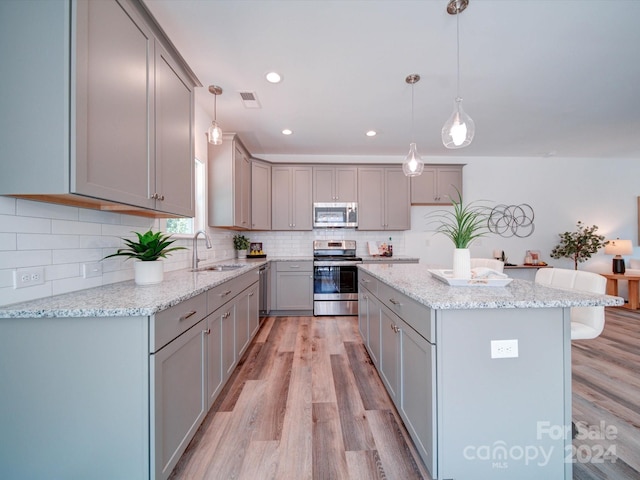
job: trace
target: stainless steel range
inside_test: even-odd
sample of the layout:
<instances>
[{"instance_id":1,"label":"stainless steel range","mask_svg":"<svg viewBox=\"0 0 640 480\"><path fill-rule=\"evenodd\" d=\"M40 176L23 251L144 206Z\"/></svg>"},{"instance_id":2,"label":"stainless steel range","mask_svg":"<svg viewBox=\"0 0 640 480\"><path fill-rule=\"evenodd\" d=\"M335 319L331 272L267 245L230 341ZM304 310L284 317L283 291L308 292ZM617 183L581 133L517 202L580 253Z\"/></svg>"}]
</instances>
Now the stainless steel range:
<instances>
[{"instance_id":1,"label":"stainless steel range","mask_svg":"<svg viewBox=\"0 0 640 480\"><path fill-rule=\"evenodd\" d=\"M356 242L351 240L317 240L313 242L314 264L314 315L358 315L358 279L357 264L362 263L362 258L356 257Z\"/></svg>"}]
</instances>

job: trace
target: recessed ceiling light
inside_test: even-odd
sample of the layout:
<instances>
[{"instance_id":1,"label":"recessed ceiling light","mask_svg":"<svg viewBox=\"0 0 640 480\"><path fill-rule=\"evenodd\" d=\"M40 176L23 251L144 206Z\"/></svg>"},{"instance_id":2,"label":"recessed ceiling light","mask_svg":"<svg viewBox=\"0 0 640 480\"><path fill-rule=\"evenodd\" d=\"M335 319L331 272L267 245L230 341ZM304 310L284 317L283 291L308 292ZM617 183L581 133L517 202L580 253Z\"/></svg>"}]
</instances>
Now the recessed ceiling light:
<instances>
[{"instance_id":1,"label":"recessed ceiling light","mask_svg":"<svg viewBox=\"0 0 640 480\"><path fill-rule=\"evenodd\" d=\"M371 137L373 137L377 135L377 132L373 130L370 130L366 132L366 136Z\"/></svg>"},{"instance_id":2,"label":"recessed ceiling light","mask_svg":"<svg viewBox=\"0 0 640 480\"><path fill-rule=\"evenodd\" d=\"M274 84L279 83L282 81L282 76L276 72L268 72L265 76L267 81Z\"/></svg>"},{"instance_id":3,"label":"recessed ceiling light","mask_svg":"<svg viewBox=\"0 0 640 480\"><path fill-rule=\"evenodd\" d=\"M284 129L283 131L282 129L282 134L285 135L291 135L293 133L292 130L288 129Z\"/></svg>"}]
</instances>

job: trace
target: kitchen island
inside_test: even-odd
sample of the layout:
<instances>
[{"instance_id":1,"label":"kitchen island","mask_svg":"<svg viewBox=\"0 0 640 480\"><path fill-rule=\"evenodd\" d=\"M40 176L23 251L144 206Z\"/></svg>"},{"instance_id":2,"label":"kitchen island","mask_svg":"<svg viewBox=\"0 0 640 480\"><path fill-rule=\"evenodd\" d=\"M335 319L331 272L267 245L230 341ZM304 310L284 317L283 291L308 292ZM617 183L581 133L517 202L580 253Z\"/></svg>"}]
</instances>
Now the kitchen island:
<instances>
[{"instance_id":1,"label":"kitchen island","mask_svg":"<svg viewBox=\"0 0 640 480\"><path fill-rule=\"evenodd\" d=\"M523 280L514 280L505 287L472 286L452 287L432 277L427 266L419 264L359 265L359 329L367 349L421 456L434 479L572 479L570 308L576 306L617 306L623 304L622 298L548 288Z\"/></svg>"}]
</instances>

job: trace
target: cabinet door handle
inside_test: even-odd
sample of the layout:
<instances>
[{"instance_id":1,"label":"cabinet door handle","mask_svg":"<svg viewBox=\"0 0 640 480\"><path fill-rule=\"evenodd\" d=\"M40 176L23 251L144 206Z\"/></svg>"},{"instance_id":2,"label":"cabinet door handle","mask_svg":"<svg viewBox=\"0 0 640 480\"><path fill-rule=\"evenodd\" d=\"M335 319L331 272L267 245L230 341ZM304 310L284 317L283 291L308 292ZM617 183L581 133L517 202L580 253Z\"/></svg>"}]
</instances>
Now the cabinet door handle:
<instances>
[{"instance_id":1,"label":"cabinet door handle","mask_svg":"<svg viewBox=\"0 0 640 480\"><path fill-rule=\"evenodd\" d=\"M250 297L254 296L254 293L253 292L248 295Z\"/></svg>"},{"instance_id":2,"label":"cabinet door handle","mask_svg":"<svg viewBox=\"0 0 640 480\"><path fill-rule=\"evenodd\" d=\"M209 327L207 330L203 330L203 334L208 335L212 334L211 333L211 329Z\"/></svg>"},{"instance_id":3,"label":"cabinet door handle","mask_svg":"<svg viewBox=\"0 0 640 480\"><path fill-rule=\"evenodd\" d=\"M226 296L232 292L229 290L228 290L224 292L219 294L220 297L222 297Z\"/></svg>"},{"instance_id":4,"label":"cabinet door handle","mask_svg":"<svg viewBox=\"0 0 640 480\"><path fill-rule=\"evenodd\" d=\"M402 305L401 302L400 302L393 298L389 299L389 300L393 305L400 306Z\"/></svg>"},{"instance_id":5,"label":"cabinet door handle","mask_svg":"<svg viewBox=\"0 0 640 480\"><path fill-rule=\"evenodd\" d=\"M182 321L187 319L197 313L196 311L190 311L179 317L179 321Z\"/></svg>"},{"instance_id":6,"label":"cabinet door handle","mask_svg":"<svg viewBox=\"0 0 640 480\"><path fill-rule=\"evenodd\" d=\"M159 200L163 201L165 199L164 195L161 195L157 197Z\"/></svg>"},{"instance_id":7,"label":"cabinet door handle","mask_svg":"<svg viewBox=\"0 0 640 480\"><path fill-rule=\"evenodd\" d=\"M291 265L290 268L300 268L300 266L298 265Z\"/></svg>"}]
</instances>

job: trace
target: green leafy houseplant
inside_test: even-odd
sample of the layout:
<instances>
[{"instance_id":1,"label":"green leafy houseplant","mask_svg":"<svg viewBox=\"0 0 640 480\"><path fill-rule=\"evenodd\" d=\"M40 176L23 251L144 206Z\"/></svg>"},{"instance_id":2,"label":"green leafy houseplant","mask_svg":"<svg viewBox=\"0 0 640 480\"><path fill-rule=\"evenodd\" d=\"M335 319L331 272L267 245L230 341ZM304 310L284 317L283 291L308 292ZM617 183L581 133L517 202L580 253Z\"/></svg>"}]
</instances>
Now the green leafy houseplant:
<instances>
[{"instance_id":1,"label":"green leafy houseplant","mask_svg":"<svg viewBox=\"0 0 640 480\"><path fill-rule=\"evenodd\" d=\"M596 234L598 227L594 225L590 227L585 226L581 221L577 221L577 230L573 232L566 232L559 234L560 238L560 243L554 247L550 255L553 259L559 259L564 257L573 259L574 263L574 269L578 270L578 263L586 261L601 248L608 243L603 235Z\"/></svg>"},{"instance_id":2,"label":"green leafy houseplant","mask_svg":"<svg viewBox=\"0 0 640 480\"><path fill-rule=\"evenodd\" d=\"M476 239L486 235L489 231L488 226L488 220L490 212L489 208L477 202L472 202L465 205L462 201L462 197L460 192L456 190L458 198L456 199L451 198L453 205L453 211L445 210L439 210L427 215L432 220L428 223L437 223L436 232L441 233L452 240L456 248L466 249Z\"/></svg>"},{"instance_id":3,"label":"green leafy houseplant","mask_svg":"<svg viewBox=\"0 0 640 480\"><path fill-rule=\"evenodd\" d=\"M234 249L237 250L245 250L249 249L250 244L250 240L243 235L239 234L237 234L233 237L233 241Z\"/></svg>"},{"instance_id":4,"label":"green leafy houseplant","mask_svg":"<svg viewBox=\"0 0 640 480\"><path fill-rule=\"evenodd\" d=\"M145 262L158 260L160 258L166 258L167 254L173 251L185 249L185 247L169 247L176 240L169 240L172 235L165 235L159 232L154 233L150 230L143 234L134 231L138 239L137 241L124 238L122 240L126 243L127 247L118 249L116 253L104 257L104 259L119 256L123 256L140 260Z\"/></svg>"}]
</instances>

